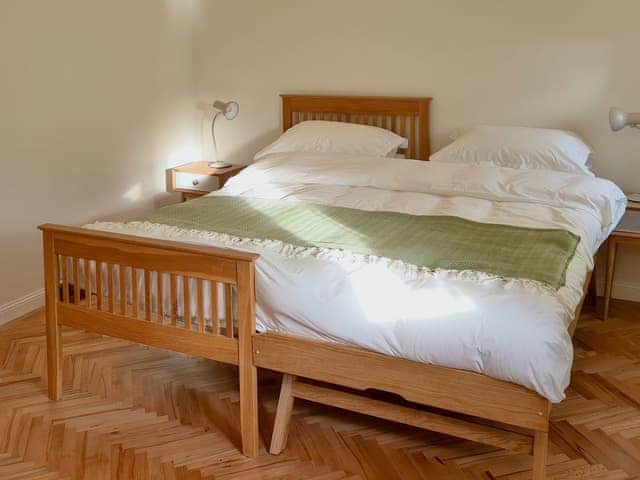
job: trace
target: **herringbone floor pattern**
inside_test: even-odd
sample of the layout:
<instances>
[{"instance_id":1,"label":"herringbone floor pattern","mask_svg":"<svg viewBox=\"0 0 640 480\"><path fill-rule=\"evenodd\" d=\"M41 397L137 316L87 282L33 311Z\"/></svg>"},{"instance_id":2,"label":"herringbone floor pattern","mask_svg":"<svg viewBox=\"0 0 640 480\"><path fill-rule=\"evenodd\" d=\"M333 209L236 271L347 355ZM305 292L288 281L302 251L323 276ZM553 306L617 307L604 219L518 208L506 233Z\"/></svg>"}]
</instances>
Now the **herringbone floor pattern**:
<instances>
[{"instance_id":1,"label":"herringbone floor pattern","mask_svg":"<svg viewBox=\"0 0 640 480\"><path fill-rule=\"evenodd\" d=\"M232 367L73 330L64 330L64 400L49 402L44 387L45 356L43 315L38 313L0 327L0 479L12 479L274 479L280 478L328 480L351 479L530 479L530 457L308 403L297 401L288 449L276 458L263 452L257 460L246 459L238 452L238 391ZM640 304L618 302L613 305L612 318L605 325L588 312L583 315L575 337L576 357L572 384L566 401L554 407L548 475L555 479L640 479ZM264 437L268 439L277 397L277 378L264 377L261 392L261 421Z\"/></svg>"}]
</instances>

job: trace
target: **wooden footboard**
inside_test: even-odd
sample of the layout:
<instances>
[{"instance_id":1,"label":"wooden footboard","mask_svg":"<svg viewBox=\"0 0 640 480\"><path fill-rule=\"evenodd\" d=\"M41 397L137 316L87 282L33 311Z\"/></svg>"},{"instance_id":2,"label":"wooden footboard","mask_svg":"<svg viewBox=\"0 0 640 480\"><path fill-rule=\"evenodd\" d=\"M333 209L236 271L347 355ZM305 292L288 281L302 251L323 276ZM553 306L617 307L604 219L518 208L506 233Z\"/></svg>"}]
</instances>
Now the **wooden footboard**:
<instances>
[{"instance_id":1,"label":"wooden footboard","mask_svg":"<svg viewBox=\"0 0 640 480\"><path fill-rule=\"evenodd\" d=\"M48 392L51 399L60 399L62 392L62 350L60 326L64 325L153 346L211 359L239 366L242 448L246 456L256 457L258 452L257 381L256 368L252 363L251 338L255 330L254 263L258 255L230 250L47 224L39 227L43 234L47 327Z\"/></svg>"}]
</instances>

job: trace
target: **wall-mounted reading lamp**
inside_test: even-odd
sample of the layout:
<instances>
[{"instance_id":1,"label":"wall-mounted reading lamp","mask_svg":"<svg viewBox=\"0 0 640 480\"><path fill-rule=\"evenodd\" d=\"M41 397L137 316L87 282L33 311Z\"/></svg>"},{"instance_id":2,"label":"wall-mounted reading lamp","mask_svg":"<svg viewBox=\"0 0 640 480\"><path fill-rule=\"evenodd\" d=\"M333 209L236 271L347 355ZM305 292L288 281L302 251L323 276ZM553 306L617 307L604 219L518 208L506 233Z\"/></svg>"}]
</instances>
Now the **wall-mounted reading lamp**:
<instances>
[{"instance_id":1,"label":"wall-mounted reading lamp","mask_svg":"<svg viewBox=\"0 0 640 480\"><path fill-rule=\"evenodd\" d=\"M640 128L640 113L631 113L625 112L615 107L611 107L609 116L610 126L613 131L618 131L627 126L630 126L636 128ZM640 202L640 194L627 194L628 199L634 202Z\"/></svg>"},{"instance_id":2,"label":"wall-mounted reading lamp","mask_svg":"<svg viewBox=\"0 0 640 480\"><path fill-rule=\"evenodd\" d=\"M631 113L625 112L615 107L611 107L609 116L610 126L613 131L618 131L622 129L627 126L631 126L636 128L640 128L640 113Z\"/></svg>"},{"instance_id":3,"label":"wall-mounted reading lamp","mask_svg":"<svg viewBox=\"0 0 640 480\"><path fill-rule=\"evenodd\" d=\"M215 135L215 126L216 120L221 113L228 120L233 120L237 115L239 111L239 106L237 102L233 101L225 102L217 100L213 104L213 108L217 110L212 120L211 129L212 143L215 157L215 161L209 163L209 166L216 168L224 168L230 166L228 163L218 160L217 153L217 145Z\"/></svg>"}]
</instances>

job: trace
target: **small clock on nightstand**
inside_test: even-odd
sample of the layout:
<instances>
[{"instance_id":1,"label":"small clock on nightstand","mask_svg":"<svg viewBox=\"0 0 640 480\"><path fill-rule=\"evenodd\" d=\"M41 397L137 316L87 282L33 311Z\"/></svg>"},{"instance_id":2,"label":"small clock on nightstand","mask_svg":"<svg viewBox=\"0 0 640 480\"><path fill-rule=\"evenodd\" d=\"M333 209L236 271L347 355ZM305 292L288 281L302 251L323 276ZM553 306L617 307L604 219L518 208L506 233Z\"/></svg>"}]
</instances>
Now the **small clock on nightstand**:
<instances>
[{"instance_id":1,"label":"small clock on nightstand","mask_svg":"<svg viewBox=\"0 0 640 480\"><path fill-rule=\"evenodd\" d=\"M168 170L169 180L168 192L178 192L182 194L182 201L186 201L198 197L205 195L219 188L223 187L227 180L244 169L247 165L233 165L223 168L214 168L209 166L209 162L203 161L198 162L194 162L172 168Z\"/></svg>"}]
</instances>

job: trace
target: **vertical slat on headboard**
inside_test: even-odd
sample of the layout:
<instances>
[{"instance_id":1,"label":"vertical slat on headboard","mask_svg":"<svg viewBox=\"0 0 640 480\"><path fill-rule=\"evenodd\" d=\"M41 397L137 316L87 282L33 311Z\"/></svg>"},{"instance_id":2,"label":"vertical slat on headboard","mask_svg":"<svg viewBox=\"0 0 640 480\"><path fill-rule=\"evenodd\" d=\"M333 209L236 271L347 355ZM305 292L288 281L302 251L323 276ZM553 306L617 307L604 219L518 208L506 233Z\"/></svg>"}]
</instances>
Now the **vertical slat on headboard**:
<instances>
[{"instance_id":1,"label":"vertical slat on headboard","mask_svg":"<svg viewBox=\"0 0 640 480\"><path fill-rule=\"evenodd\" d=\"M419 112L418 116L419 120L419 153L420 159L428 160L430 153L429 119L429 105L430 99L423 99L424 101L419 101Z\"/></svg>"},{"instance_id":2,"label":"vertical slat on headboard","mask_svg":"<svg viewBox=\"0 0 640 480\"><path fill-rule=\"evenodd\" d=\"M406 152L410 157L423 160L428 160L430 152L429 123L429 103L432 98L377 97L301 95L286 95L281 95L282 99L283 131L287 130L297 123L305 120L316 119L333 119L349 123L356 123L368 125L376 125L396 132L409 139L409 147Z\"/></svg>"},{"instance_id":3,"label":"vertical slat on headboard","mask_svg":"<svg viewBox=\"0 0 640 480\"><path fill-rule=\"evenodd\" d=\"M291 103L288 97L282 97L282 103L283 125L283 132L287 130L293 126L293 112L291 108ZM297 116L300 118L300 115Z\"/></svg>"}]
</instances>

